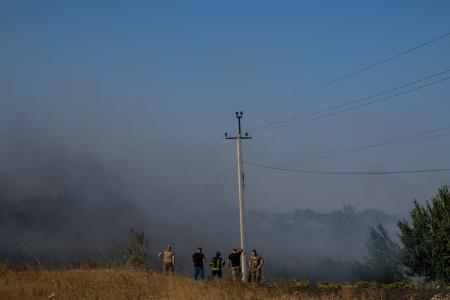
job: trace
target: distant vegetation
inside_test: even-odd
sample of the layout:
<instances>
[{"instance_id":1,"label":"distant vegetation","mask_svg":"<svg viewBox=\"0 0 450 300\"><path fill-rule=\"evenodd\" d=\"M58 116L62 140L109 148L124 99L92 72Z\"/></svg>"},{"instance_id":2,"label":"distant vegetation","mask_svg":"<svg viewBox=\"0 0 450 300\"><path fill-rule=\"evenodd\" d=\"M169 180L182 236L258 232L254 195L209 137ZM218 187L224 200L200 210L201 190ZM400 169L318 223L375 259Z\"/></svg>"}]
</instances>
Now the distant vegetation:
<instances>
[{"instance_id":1,"label":"distant vegetation","mask_svg":"<svg viewBox=\"0 0 450 300\"><path fill-rule=\"evenodd\" d=\"M393 242L382 225L372 228L366 243L368 254L366 261L374 280L384 282L391 282L404 280L406 275L423 277L427 282L441 282L445 284L450 284L450 193L448 187L444 186L438 193L424 208L415 201L413 210L411 212L411 224L405 220L399 222L401 246Z\"/></svg>"},{"instance_id":2,"label":"distant vegetation","mask_svg":"<svg viewBox=\"0 0 450 300\"><path fill-rule=\"evenodd\" d=\"M415 201L411 216L411 225L406 221L397 222L400 229L400 245L393 241L384 226L380 224L374 227L369 227L369 233L365 241L367 254L363 262L344 262L330 258L319 260L313 264L298 263L297 269L304 270L302 274L289 274L288 270L269 262L269 269L273 269L286 277L307 278L315 283L327 277L314 274L328 273L337 274L336 278L330 277L330 280L342 278L343 275L353 281L362 280L369 282L390 283L407 281L408 276L422 276L428 282L441 282L445 284L450 284L450 190L445 186L439 190L438 194L423 208ZM143 231L139 232L131 229L129 233L129 244L126 252L117 248L115 261L124 261L120 265L135 268L142 268L148 266L148 241L145 237ZM354 214L350 207L346 207L347 214Z\"/></svg>"},{"instance_id":3,"label":"distant vegetation","mask_svg":"<svg viewBox=\"0 0 450 300\"><path fill-rule=\"evenodd\" d=\"M127 249L127 255L126 257L127 265L133 268L141 268L147 266L148 254L148 245L149 241L146 239L143 231L139 232L132 229L130 229L129 236L129 245Z\"/></svg>"},{"instance_id":4,"label":"distant vegetation","mask_svg":"<svg viewBox=\"0 0 450 300\"><path fill-rule=\"evenodd\" d=\"M375 228L371 227L369 235L366 241L366 246L368 254L365 262L372 280L379 282L383 282L387 283L392 282L401 281L405 279L402 269L401 262L401 249L397 244L392 241L384 227L380 224Z\"/></svg>"},{"instance_id":5,"label":"distant vegetation","mask_svg":"<svg viewBox=\"0 0 450 300\"><path fill-rule=\"evenodd\" d=\"M266 256L266 263L263 274L266 281L282 278L306 279L313 284L321 282L350 282L362 281L361 286L371 286L370 282L385 283L408 282L411 277L436 285L450 284L450 194L448 186L444 186L433 199L422 208L415 200L410 221L400 221L397 225L399 229L398 239L392 239L393 228L388 229L380 223L374 224L376 220L383 221L390 227L392 216L373 210L356 212L349 206L345 206L343 210L323 215L310 210L299 210L292 214L277 214L271 215L256 213L250 215L249 225L253 238L252 244L265 241L257 235L265 234L275 249L269 249L275 253L283 253L283 258ZM80 259L72 261L71 267L87 269L98 268L129 269L148 270L160 263L149 249L149 241L144 232L131 229L128 236L128 245L104 252L99 249L102 259ZM342 246L346 245L350 252L354 248L363 253L363 260L344 260L338 257L326 257L311 259L300 246L309 243L322 243L323 247L333 247L337 246L328 240L334 238L343 238ZM62 265L28 251L29 260L11 260L12 264L20 263L33 264L40 269ZM176 270L181 273L189 272L190 264L189 258L179 259L185 263ZM298 239L299 248L287 247L286 240ZM358 248L358 238L364 244L365 251ZM365 221L375 225L368 227ZM273 241L271 236L277 236ZM365 231L367 236L362 238Z\"/></svg>"},{"instance_id":6,"label":"distant vegetation","mask_svg":"<svg viewBox=\"0 0 450 300\"><path fill-rule=\"evenodd\" d=\"M425 276L427 280L431 281L435 280L450 283L450 195L448 186L444 186L432 200L424 207L420 206L415 200L414 204L414 208L411 213L411 225L406 221L399 222L400 234L401 240L404 247L402 251L402 262L410 275Z\"/></svg>"}]
</instances>

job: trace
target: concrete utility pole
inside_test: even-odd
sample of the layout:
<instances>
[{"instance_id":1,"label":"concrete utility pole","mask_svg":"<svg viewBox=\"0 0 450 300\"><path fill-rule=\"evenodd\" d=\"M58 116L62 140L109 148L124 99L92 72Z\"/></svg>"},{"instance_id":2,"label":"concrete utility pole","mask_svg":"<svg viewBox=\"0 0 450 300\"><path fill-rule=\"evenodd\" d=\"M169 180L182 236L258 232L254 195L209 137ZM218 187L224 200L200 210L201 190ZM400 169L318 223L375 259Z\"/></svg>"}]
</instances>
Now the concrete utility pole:
<instances>
[{"instance_id":1,"label":"concrete utility pole","mask_svg":"<svg viewBox=\"0 0 450 300\"><path fill-rule=\"evenodd\" d=\"M245 250L246 252L245 243L244 216L244 176L243 169L242 146L242 139L252 139L246 131L245 136L242 136L241 127L241 119L243 115L242 111L240 112L236 112L236 117L238 121L238 135L234 137L225 132L226 139L235 139L237 147L237 167L238 183L239 205L240 227L240 239L242 252L241 257L242 281L245 282L247 281L247 272Z\"/></svg>"}]
</instances>

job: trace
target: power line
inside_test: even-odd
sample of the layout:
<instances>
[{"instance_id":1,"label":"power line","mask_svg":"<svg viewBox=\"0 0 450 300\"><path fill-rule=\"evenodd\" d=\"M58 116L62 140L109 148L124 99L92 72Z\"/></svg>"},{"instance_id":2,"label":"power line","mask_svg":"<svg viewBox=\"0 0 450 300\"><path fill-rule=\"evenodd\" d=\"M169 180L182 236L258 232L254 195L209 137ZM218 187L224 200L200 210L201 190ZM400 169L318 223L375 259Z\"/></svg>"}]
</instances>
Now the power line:
<instances>
[{"instance_id":1,"label":"power line","mask_svg":"<svg viewBox=\"0 0 450 300\"><path fill-rule=\"evenodd\" d=\"M334 151L334 153L317 158L306 160L301 162L297 162L289 165L295 165L307 163L335 157L364 150L393 145L406 142L411 142L429 139L437 138L449 135L450 133L427 136L426 135L440 131L442 131L450 128L450 125L430 130L391 140L383 142L372 144L354 147L346 150L340 151ZM282 166L288 166L287 164Z\"/></svg>"},{"instance_id":2,"label":"power line","mask_svg":"<svg viewBox=\"0 0 450 300\"><path fill-rule=\"evenodd\" d=\"M281 158L293 158L309 156L320 156L318 157L298 162L294 162L289 164L282 165L282 167L287 166L297 165L330 158L364 150L388 146L401 143L407 142L411 142L430 139L437 138L450 135L450 133L439 134L435 135L427 136L427 135L448 129L450 129L450 125L424 131L406 136L393 139L382 142L358 146L352 147L342 150L330 150L313 153L302 154L282 156Z\"/></svg>"},{"instance_id":3,"label":"power line","mask_svg":"<svg viewBox=\"0 0 450 300\"><path fill-rule=\"evenodd\" d=\"M258 130L259 132L263 132L274 129L282 128L295 125L307 123L316 120L325 118L343 113L361 108L367 106L377 103L385 101L397 97L408 94L415 91L431 86L450 79L450 77L446 77L414 88L392 95L388 96L375 100L362 104L358 105L345 109L319 116L303 120L295 121L290 123L278 125L277 126L269 127Z\"/></svg>"},{"instance_id":4,"label":"power line","mask_svg":"<svg viewBox=\"0 0 450 300\"><path fill-rule=\"evenodd\" d=\"M230 152L231 148L227 147L226 147L219 153L218 153L217 157L212 158L210 161L210 163L213 163L220 160L226 153Z\"/></svg>"},{"instance_id":5,"label":"power line","mask_svg":"<svg viewBox=\"0 0 450 300\"><path fill-rule=\"evenodd\" d=\"M252 163L245 163L248 165L261 168L276 170L289 172L294 173L310 174L323 175L382 175L405 174L428 173L445 172L450 172L450 168L430 169L405 170L383 171L329 171L311 170L295 169L279 167L260 164Z\"/></svg>"},{"instance_id":6,"label":"power line","mask_svg":"<svg viewBox=\"0 0 450 300\"><path fill-rule=\"evenodd\" d=\"M314 91L321 88L351 77L367 70L371 69L400 57L421 48L429 45L450 35L450 31L437 37L415 46L372 64L330 80L317 85L271 101L267 104L282 102L291 98ZM445 78L445 79L438 81L401 93L387 97L361 105L315 118L304 120L300 123L308 122L317 119L326 117L347 111L356 109L368 105L396 97L439 82L450 78ZM217 139L211 145L210 142L217 133L214 133L208 140L206 145L210 145L193 161L194 164L201 160L207 153L217 146L221 139ZM348 103L330 108L310 115L311 116L319 114L324 112L329 111L355 103L358 101L352 101L352 103ZM416 81L390 90L391 92L415 83L429 79L435 76L431 75L431 76ZM268 126L273 126L273 123L267 124L263 126L266 130L294 125L298 122L295 123L283 124L284 125L272 128L265 128ZM375 97L388 92L389 91L384 91L384 92L373 95L364 99L365 100ZM225 127L231 119L231 117L224 122L224 124L218 131ZM282 122L290 122L294 120L288 119ZM304 115L299 118L308 117ZM230 169L227 174L232 173ZM442 74L450 70L440 73ZM260 128L261 126L256 127Z\"/></svg>"},{"instance_id":7,"label":"power line","mask_svg":"<svg viewBox=\"0 0 450 300\"><path fill-rule=\"evenodd\" d=\"M337 152L336 150L330 150L326 151L312 152L306 153L294 154L279 156L276 158L293 158L306 157L324 155L329 154ZM265 157L264 157L261 155L257 156L251 156L250 159L254 159L258 161L266 161Z\"/></svg>"},{"instance_id":8,"label":"power line","mask_svg":"<svg viewBox=\"0 0 450 300\"><path fill-rule=\"evenodd\" d=\"M365 66L361 68L346 74L340 76L328 81L319 84L306 89L295 92L286 96L269 101L264 104L256 105L253 109L259 108L263 108L269 105L277 103L283 102L290 99L319 89L333 84L337 82L354 76L358 74L376 67L400 57L410 53L414 51L427 46L431 44L447 37L450 35L450 32L448 32L443 34L432 39L417 45L413 47L402 51L396 54L369 65Z\"/></svg>"},{"instance_id":9,"label":"power line","mask_svg":"<svg viewBox=\"0 0 450 300\"><path fill-rule=\"evenodd\" d=\"M208 186L205 190L205 191L209 191L213 190L216 186L223 182L236 168L237 167L233 167L229 169L222 175L212 184Z\"/></svg>"},{"instance_id":10,"label":"power line","mask_svg":"<svg viewBox=\"0 0 450 300\"><path fill-rule=\"evenodd\" d=\"M194 166L200 162L206 155L208 153L220 143L222 139L218 139L216 140L198 155L191 163L192 166Z\"/></svg>"},{"instance_id":11,"label":"power line","mask_svg":"<svg viewBox=\"0 0 450 300\"><path fill-rule=\"evenodd\" d=\"M450 68L441 72L438 72L418 79L413 81L408 82L392 88L375 93L371 95L360 98L340 104L336 105L323 109L310 113L286 119L265 124L259 125L249 129L252 130L257 130L263 128L270 127L299 120L306 118L315 116L327 112L331 111L354 104L389 93L413 85L450 72Z\"/></svg>"},{"instance_id":12,"label":"power line","mask_svg":"<svg viewBox=\"0 0 450 300\"><path fill-rule=\"evenodd\" d=\"M413 47L402 51L394 55L381 60L377 62L361 68L352 72L343 75L328 81L322 83L304 90L299 91L294 93L271 101L267 104L281 102L302 94L305 94L310 92L332 84L360 73L373 68L390 61L433 43L445 38L449 36L450 32L449 32L417 45ZM204 148L207 148L199 154L193 161L192 164L195 164L199 161L221 141L219 139L215 140L212 144L210 144L219 131L223 131L223 128L229 123L232 118L230 116L224 123L215 133L208 138Z\"/></svg>"},{"instance_id":13,"label":"power line","mask_svg":"<svg viewBox=\"0 0 450 300\"><path fill-rule=\"evenodd\" d=\"M372 64L361 68L352 72L343 75L331 80L322 83L304 90L296 92L287 96L270 101L270 103L275 103L284 101L299 95L308 93L321 88L327 86L344 79L348 78L365 71L373 68L390 61L433 43L445 38L449 36L450 32L448 32L439 36L408 49L402 51L394 55ZM216 132L207 139L207 143L205 143L205 150L200 153L193 161L192 164L196 164L198 162L221 141L219 139L215 140L211 145L210 143L217 134L217 132L222 131L225 126L230 122L232 118L230 116L224 123Z\"/></svg>"},{"instance_id":14,"label":"power line","mask_svg":"<svg viewBox=\"0 0 450 300\"><path fill-rule=\"evenodd\" d=\"M393 142L391 143L383 143L376 145L370 145L345 151L341 152L337 152L337 153L307 160L299 162L294 162L296 163L282 165L282 166L286 166L299 165L316 161L320 161L322 160L336 157L341 156L352 153L358 152L364 150L371 149L379 147L383 147L387 146L401 143L418 141L423 140L437 138L450 135L450 133L446 133L444 134L434 135L430 136L412 139Z\"/></svg>"},{"instance_id":15,"label":"power line","mask_svg":"<svg viewBox=\"0 0 450 300\"><path fill-rule=\"evenodd\" d=\"M203 159L203 157L219 144L222 140L222 137L219 138L214 140L214 136L215 138L219 132L223 132L226 127L228 124L232 119L232 117L228 117L224 123L210 136L209 137L203 148L207 148L201 152L192 162L193 166L194 165ZM211 143L212 139L213 143Z\"/></svg>"}]
</instances>

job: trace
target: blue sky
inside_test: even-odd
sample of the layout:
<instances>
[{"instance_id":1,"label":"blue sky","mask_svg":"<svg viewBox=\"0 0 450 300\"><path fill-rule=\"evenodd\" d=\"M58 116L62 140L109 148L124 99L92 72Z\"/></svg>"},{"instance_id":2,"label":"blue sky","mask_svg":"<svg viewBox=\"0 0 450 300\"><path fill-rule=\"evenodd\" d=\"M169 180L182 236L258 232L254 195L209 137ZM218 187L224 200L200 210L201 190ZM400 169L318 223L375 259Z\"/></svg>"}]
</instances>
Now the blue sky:
<instances>
[{"instance_id":1,"label":"blue sky","mask_svg":"<svg viewBox=\"0 0 450 300\"><path fill-rule=\"evenodd\" d=\"M234 120L223 127L223 123L238 110L244 110L244 126L251 127L315 111L372 94L450 68L450 36L385 64L315 91L263 109L251 108L332 79L383 59L450 31L450 3L446 1L237 1L137 1L133 2L101 1L1 1L0 6L0 97L3 134L18 123L26 123L49 145L61 143L76 153L92 152L109 161L129 161L125 157L144 155L146 147L155 151L144 165L163 170L161 182L171 182L167 188L174 189L183 181L182 170L189 169L203 179L198 191L220 179L234 163L234 146L227 141L220 142L192 166L191 162L225 131L236 130ZM248 161L263 157L269 165L287 164L280 156L338 149L381 142L450 124L450 80L407 95L347 113L302 125L253 134L254 139L245 143L245 156ZM270 211L287 211L301 207L329 211L349 202L360 209L373 207L406 214L414 197L422 201L431 197L439 186L449 182L450 173L372 177L355 177L296 175L246 166L248 207ZM302 168L318 170L388 170L450 167L448 137L360 152L308 164ZM229 203L234 203L235 178L233 173L208 192L208 197L225 197Z\"/></svg>"}]
</instances>

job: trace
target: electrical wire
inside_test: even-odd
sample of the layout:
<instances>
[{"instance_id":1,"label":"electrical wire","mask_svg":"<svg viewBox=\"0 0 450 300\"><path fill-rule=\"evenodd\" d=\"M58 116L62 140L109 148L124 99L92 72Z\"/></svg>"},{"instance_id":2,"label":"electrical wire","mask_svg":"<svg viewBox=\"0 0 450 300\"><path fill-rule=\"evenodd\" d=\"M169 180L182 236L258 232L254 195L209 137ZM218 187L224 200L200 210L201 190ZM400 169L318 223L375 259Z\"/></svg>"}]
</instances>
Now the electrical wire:
<instances>
[{"instance_id":1,"label":"electrical wire","mask_svg":"<svg viewBox=\"0 0 450 300\"><path fill-rule=\"evenodd\" d=\"M314 118L303 120L300 123L297 118L304 118L320 114L353 104L390 92L406 87L442 74L450 71L448 70L438 74L434 74L429 76L386 91L381 92L374 95L339 105L311 114L298 117L294 119L284 120L275 127L270 127L275 125L274 123L266 124L252 129L252 130L264 128L264 131L272 129L295 125L295 124L308 122L314 120L334 115L393 98L440 82L449 79L449 77L396 94L356 106ZM394 55L354 71L317 85L271 101L263 106L282 102L300 95L311 92L356 75L360 73L371 69L433 43L449 36L449 32L435 38L400 52ZM297 170L277 167L267 166L251 163L245 164L250 165L293 172L311 173L320 174L364 175L392 174L407 173L416 173L446 171L450 169L438 169L418 170L379 172L335 172L323 171ZM216 133L208 139L207 145L210 145L194 160L194 164L199 161L210 151L217 146L221 139L217 139L211 145L210 142L216 135ZM226 172L217 182L210 186L209 190L224 180L235 168L234 167ZM221 129L226 126L231 119L231 116L225 122ZM226 152L224 151L221 156Z\"/></svg>"},{"instance_id":2,"label":"electrical wire","mask_svg":"<svg viewBox=\"0 0 450 300\"><path fill-rule=\"evenodd\" d=\"M250 130L257 130L262 128L271 127L286 123L289 123L306 118L312 117L318 115L331 111L344 107L371 99L381 95L396 91L404 88L445 74L450 72L450 69L446 69L446 70L429 75L400 85L392 88L375 93L374 94L336 105L326 108L310 113L286 119L256 126L249 129Z\"/></svg>"},{"instance_id":3,"label":"electrical wire","mask_svg":"<svg viewBox=\"0 0 450 300\"><path fill-rule=\"evenodd\" d=\"M229 169L228 169L224 174L220 176L218 180L217 180L212 184L208 186L205 190L206 191L210 191L212 190L226 179L236 168L237 167L233 167Z\"/></svg>"},{"instance_id":4,"label":"electrical wire","mask_svg":"<svg viewBox=\"0 0 450 300\"><path fill-rule=\"evenodd\" d=\"M383 175L406 174L429 173L444 172L450 172L450 168L428 169L406 170L382 171L331 171L313 170L293 169L289 168L279 167L247 162L246 165L262 168L283 171L294 173L310 174L323 175Z\"/></svg>"},{"instance_id":5,"label":"electrical wire","mask_svg":"<svg viewBox=\"0 0 450 300\"><path fill-rule=\"evenodd\" d=\"M271 103L275 103L284 101L299 95L307 93L321 88L350 77L383 64L390 61L436 42L449 36L450 32L447 32L432 39L424 42L413 47L402 51L394 55L381 60L377 62L363 67L359 69L343 75L328 81L326 81L310 88L300 91L294 93L287 96L270 101ZM193 161L192 164L195 164L199 161L221 141L216 139L211 145L211 140L218 134L216 132L208 138L204 148L207 148L199 154ZM223 129L230 121L233 117L228 117L218 131Z\"/></svg>"},{"instance_id":6,"label":"electrical wire","mask_svg":"<svg viewBox=\"0 0 450 300\"><path fill-rule=\"evenodd\" d=\"M194 165L196 164L203 159L203 157L219 144L222 139L223 139L221 135L221 137L214 140L212 139L217 136L220 131L224 131L224 129L232 119L232 115L226 119L226 120L219 128L219 129L214 132L211 136L209 136L205 145L203 148L207 148L201 152L192 162L191 164ZM213 140L213 143L210 142Z\"/></svg>"},{"instance_id":7,"label":"electrical wire","mask_svg":"<svg viewBox=\"0 0 450 300\"><path fill-rule=\"evenodd\" d=\"M358 152L364 150L371 149L379 147L383 147L396 144L413 142L428 139L439 138L445 136L449 136L450 134L450 133L444 133L446 134L442 134L424 137L413 139L406 140L389 143L380 144L376 145L369 145L365 147L362 147L333 154L307 160L293 163L289 164L285 164L281 166L287 166L300 165L312 162L319 161L345 155L352 153Z\"/></svg>"},{"instance_id":8,"label":"electrical wire","mask_svg":"<svg viewBox=\"0 0 450 300\"><path fill-rule=\"evenodd\" d=\"M264 128L257 131L264 132L270 130L282 128L295 125L307 123L316 120L325 118L343 113L361 108L367 106L377 103L382 102L401 96L405 95L410 93L427 87L432 86L447 80L450 79L450 77L445 77L445 78L434 81L417 87L388 96L375 100L365 103L350 107L351 108L344 109L330 113L315 117L303 120L295 121L290 123Z\"/></svg>"},{"instance_id":9,"label":"electrical wire","mask_svg":"<svg viewBox=\"0 0 450 300\"><path fill-rule=\"evenodd\" d=\"M450 125L441 127L416 133L406 136L393 139L382 142L358 146L352 147L346 149L340 150L330 150L317 152L313 153L299 154L293 154L279 157L282 158L295 158L309 156L320 156L315 158L289 164L283 165L281 166L290 166L307 163L343 155L364 150L393 145L401 143L418 141L423 140L437 138L450 135L450 133L446 133L442 134L427 136L427 135L448 129L450 129ZM267 161L267 159L261 159L262 162Z\"/></svg>"},{"instance_id":10,"label":"electrical wire","mask_svg":"<svg viewBox=\"0 0 450 300\"><path fill-rule=\"evenodd\" d=\"M280 103L293 98L319 89L333 84L337 82L354 76L358 74L371 69L379 66L400 57L410 53L414 51L427 46L442 39L446 38L450 36L450 32L447 32L432 39L419 44L411 48L406 49L396 54L386 58L353 71L337 77L331 80L326 81L306 89L295 92L286 96L269 101L264 104L257 105L251 108L256 109L264 108L272 104Z\"/></svg>"}]
</instances>

